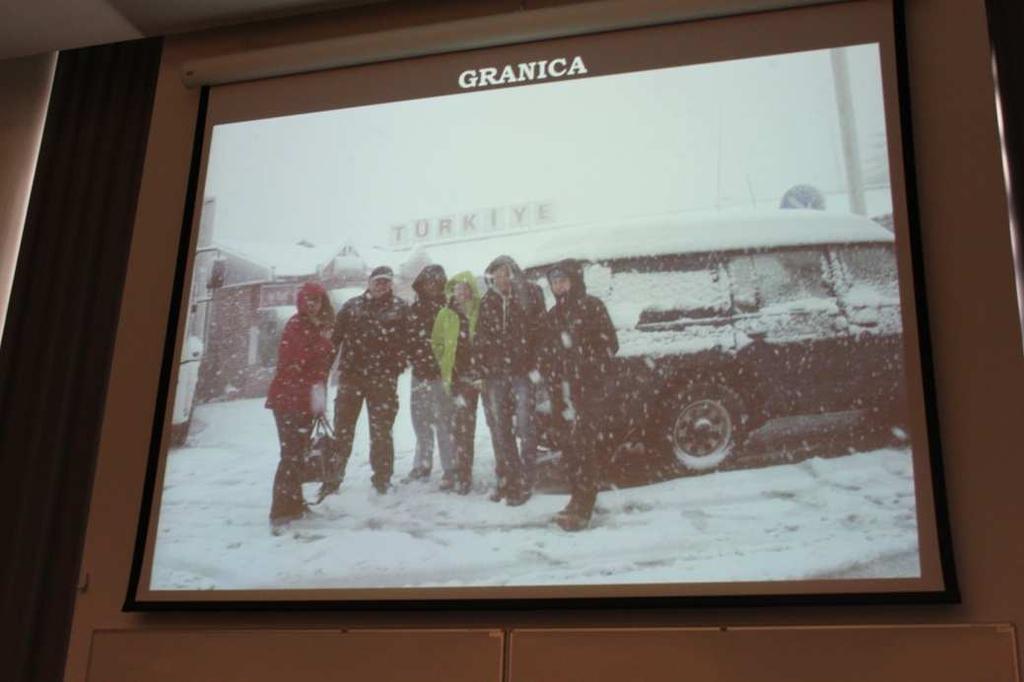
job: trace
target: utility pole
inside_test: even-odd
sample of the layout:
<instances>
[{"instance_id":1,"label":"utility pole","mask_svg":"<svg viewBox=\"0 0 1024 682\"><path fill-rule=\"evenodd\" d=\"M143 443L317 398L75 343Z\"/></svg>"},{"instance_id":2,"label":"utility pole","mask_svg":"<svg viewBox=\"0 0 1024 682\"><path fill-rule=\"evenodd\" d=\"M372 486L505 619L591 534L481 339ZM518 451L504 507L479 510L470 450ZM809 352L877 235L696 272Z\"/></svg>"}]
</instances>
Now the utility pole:
<instances>
[{"instance_id":1,"label":"utility pole","mask_svg":"<svg viewBox=\"0 0 1024 682\"><path fill-rule=\"evenodd\" d=\"M723 121L723 114L721 102L719 103L718 122L718 139L717 150L716 173L716 191L715 206L716 210L721 210L721 188L722 166Z\"/></svg>"},{"instance_id":2,"label":"utility pole","mask_svg":"<svg viewBox=\"0 0 1024 682\"><path fill-rule=\"evenodd\" d=\"M840 131L846 175L847 189L850 200L851 213L861 215L867 214L861 163L849 76L846 48L832 48L830 52Z\"/></svg>"}]
</instances>

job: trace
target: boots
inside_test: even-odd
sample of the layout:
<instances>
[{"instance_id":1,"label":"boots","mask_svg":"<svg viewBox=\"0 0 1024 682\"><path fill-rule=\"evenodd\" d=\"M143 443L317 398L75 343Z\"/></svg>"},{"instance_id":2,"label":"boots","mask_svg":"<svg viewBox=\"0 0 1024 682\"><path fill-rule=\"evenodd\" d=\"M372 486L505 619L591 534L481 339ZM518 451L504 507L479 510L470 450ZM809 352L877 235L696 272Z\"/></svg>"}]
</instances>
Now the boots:
<instances>
[{"instance_id":1,"label":"boots","mask_svg":"<svg viewBox=\"0 0 1024 682\"><path fill-rule=\"evenodd\" d=\"M338 493L342 481L324 481L321 485L317 494L317 498L313 504L318 504L324 500L327 496Z\"/></svg>"},{"instance_id":2,"label":"boots","mask_svg":"<svg viewBox=\"0 0 1024 682\"><path fill-rule=\"evenodd\" d=\"M431 473L430 469L419 467L414 467L405 478L402 479L402 483L407 484L417 481L429 479Z\"/></svg>"},{"instance_id":3,"label":"boots","mask_svg":"<svg viewBox=\"0 0 1024 682\"><path fill-rule=\"evenodd\" d=\"M505 499L506 506L515 507L520 506L526 503L532 495L530 490L523 488L516 488L515 490L509 491Z\"/></svg>"},{"instance_id":4,"label":"boots","mask_svg":"<svg viewBox=\"0 0 1024 682\"><path fill-rule=\"evenodd\" d=\"M303 501L299 510L290 514L278 515L270 517L271 533L276 536L280 535L287 531L292 522L314 515L312 510L307 503Z\"/></svg>"},{"instance_id":5,"label":"boots","mask_svg":"<svg viewBox=\"0 0 1024 682\"><path fill-rule=\"evenodd\" d=\"M569 532L575 532L588 529L597 495L592 496L588 495L584 496L574 493L566 507L555 515L554 522L563 530Z\"/></svg>"}]
</instances>

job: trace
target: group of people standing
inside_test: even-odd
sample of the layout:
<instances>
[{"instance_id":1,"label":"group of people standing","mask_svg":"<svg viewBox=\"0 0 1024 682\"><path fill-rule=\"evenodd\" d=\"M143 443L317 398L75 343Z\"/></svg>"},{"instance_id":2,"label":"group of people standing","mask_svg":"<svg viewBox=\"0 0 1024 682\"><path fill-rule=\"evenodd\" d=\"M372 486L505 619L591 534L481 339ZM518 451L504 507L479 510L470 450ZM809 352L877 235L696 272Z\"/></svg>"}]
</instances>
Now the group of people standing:
<instances>
[{"instance_id":1,"label":"group of people standing","mask_svg":"<svg viewBox=\"0 0 1024 682\"><path fill-rule=\"evenodd\" d=\"M335 455L341 466L337 480L323 482L321 499L339 489L353 444L356 422L365 402L369 416L372 484L380 495L390 492L394 465L393 426L399 403L396 380L411 365L410 411L416 437L414 463L405 481L426 480L432 475L435 448L442 471L440 489L465 495L471 491L478 403L482 402L493 448L497 483L489 499L516 507L530 500L534 484L538 438L536 397L543 387L550 399L552 422L561 429L563 456L572 485L572 499L554 519L565 530L580 530L588 526L597 496L600 464L612 450L604 425L610 363L618 348L616 333L603 303L587 293L579 263L563 260L546 273L555 304L547 311L541 286L529 281L513 259L502 255L491 262L484 272L485 291L481 296L475 275L464 271L449 278L441 265L426 265L413 282L416 300L410 305L393 293L393 271L384 265L371 271L366 292L347 301L335 317L325 290L319 283L305 283L297 296L298 313L289 320L282 334L276 373L265 404L274 411L282 454L274 481L271 522L275 528L301 517L307 509L301 491L300 470L314 420L325 412L326 378L337 358L338 388L334 407Z\"/></svg>"}]
</instances>

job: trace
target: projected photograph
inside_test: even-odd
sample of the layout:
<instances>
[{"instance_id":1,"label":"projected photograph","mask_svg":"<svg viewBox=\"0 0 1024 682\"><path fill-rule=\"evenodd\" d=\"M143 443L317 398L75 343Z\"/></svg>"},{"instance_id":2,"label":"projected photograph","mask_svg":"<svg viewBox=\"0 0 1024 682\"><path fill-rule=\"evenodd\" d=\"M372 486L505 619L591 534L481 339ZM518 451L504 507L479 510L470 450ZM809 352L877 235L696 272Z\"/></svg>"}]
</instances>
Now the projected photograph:
<instances>
[{"instance_id":1,"label":"projected photograph","mask_svg":"<svg viewBox=\"0 0 1024 682\"><path fill-rule=\"evenodd\" d=\"M571 595L577 586L623 588L614 594L688 593L689 586L816 582L838 592L847 581L921 578L918 482L929 457L921 422L916 347L905 335L915 323L909 259L900 257L897 202L878 44L601 75L583 57L462 71L454 94L212 125L200 195L176 369L168 391L169 426L156 494L148 588L151 592L319 590L366 599L473 595Z\"/></svg>"}]
</instances>

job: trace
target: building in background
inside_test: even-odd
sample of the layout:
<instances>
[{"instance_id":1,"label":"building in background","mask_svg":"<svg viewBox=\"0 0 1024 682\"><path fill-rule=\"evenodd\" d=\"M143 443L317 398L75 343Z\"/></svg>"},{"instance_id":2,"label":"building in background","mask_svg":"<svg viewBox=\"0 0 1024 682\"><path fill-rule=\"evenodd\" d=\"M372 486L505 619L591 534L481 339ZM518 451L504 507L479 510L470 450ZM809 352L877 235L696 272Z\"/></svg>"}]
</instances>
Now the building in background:
<instances>
[{"instance_id":1,"label":"building in background","mask_svg":"<svg viewBox=\"0 0 1024 682\"><path fill-rule=\"evenodd\" d=\"M281 334L286 323L296 313L296 294L304 282L317 279L328 289L335 310L351 296L364 291L368 267L350 242L339 248L326 249L303 240L284 248L278 246L262 254L254 244L241 247L223 245L212 241L197 251L197 272L204 271L194 280L193 291L206 292L195 300L204 302L194 306L189 325L189 333L196 336L202 357L198 365L195 402L202 403L216 400L260 397L265 395L274 373ZM198 254L212 253L202 259L210 265L200 269Z\"/></svg>"}]
</instances>

